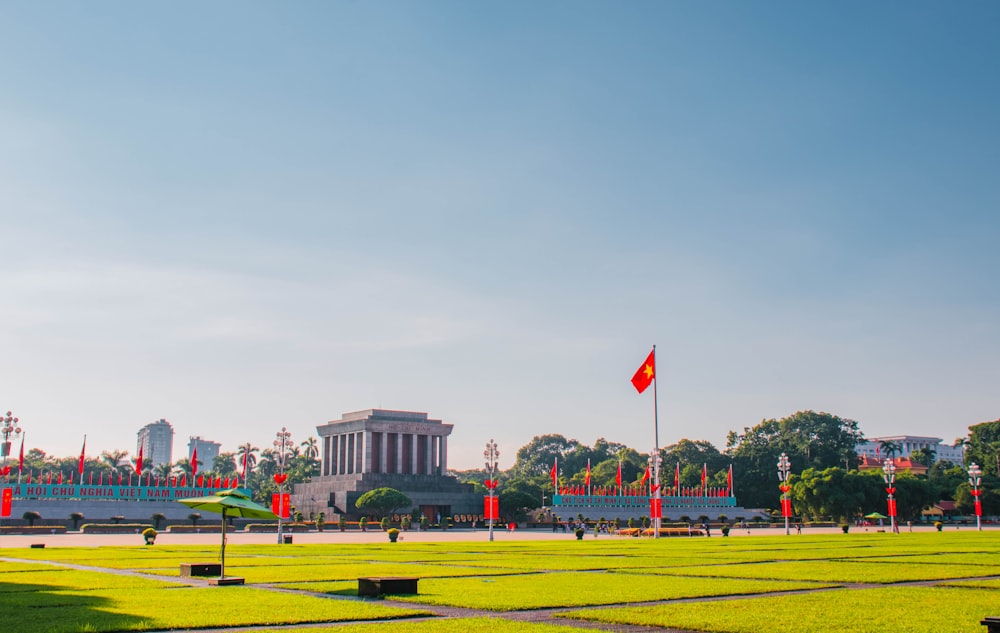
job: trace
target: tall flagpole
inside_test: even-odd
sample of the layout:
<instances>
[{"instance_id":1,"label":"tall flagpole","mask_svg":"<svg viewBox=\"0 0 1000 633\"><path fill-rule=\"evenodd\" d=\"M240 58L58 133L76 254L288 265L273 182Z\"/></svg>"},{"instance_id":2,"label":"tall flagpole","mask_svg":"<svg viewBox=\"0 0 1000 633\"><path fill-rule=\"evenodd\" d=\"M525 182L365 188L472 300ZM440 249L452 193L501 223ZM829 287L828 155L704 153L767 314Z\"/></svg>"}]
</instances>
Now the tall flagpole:
<instances>
[{"instance_id":1,"label":"tall flagpole","mask_svg":"<svg viewBox=\"0 0 1000 633\"><path fill-rule=\"evenodd\" d=\"M656 344L653 345L654 373L654 378L653 382L654 390L654 453L653 457L654 467L654 483L656 487L654 494L654 500L661 500L660 483L660 463L658 433L658 409L657 390L658 376L656 368ZM658 538L662 519L656 517L653 521L654 533L654 538ZM662 509L660 513L662 517Z\"/></svg>"}]
</instances>

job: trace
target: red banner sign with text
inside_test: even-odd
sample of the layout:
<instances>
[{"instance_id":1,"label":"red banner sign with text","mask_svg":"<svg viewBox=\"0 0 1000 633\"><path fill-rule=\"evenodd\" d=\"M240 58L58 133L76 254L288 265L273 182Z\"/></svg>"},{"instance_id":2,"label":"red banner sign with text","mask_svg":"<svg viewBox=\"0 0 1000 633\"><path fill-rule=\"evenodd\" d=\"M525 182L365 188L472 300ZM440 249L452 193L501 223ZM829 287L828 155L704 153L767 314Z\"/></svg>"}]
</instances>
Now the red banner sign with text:
<instances>
[{"instance_id":1,"label":"red banner sign with text","mask_svg":"<svg viewBox=\"0 0 1000 633\"><path fill-rule=\"evenodd\" d=\"M11 488L4 488L0 497L0 516L5 517L9 517L11 514L13 492Z\"/></svg>"},{"instance_id":2,"label":"red banner sign with text","mask_svg":"<svg viewBox=\"0 0 1000 633\"><path fill-rule=\"evenodd\" d=\"M499 497L496 496L492 497L484 497L484 519L489 520L495 520L499 519Z\"/></svg>"},{"instance_id":3,"label":"red banner sign with text","mask_svg":"<svg viewBox=\"0 0 1000 633\"><path fill-rule=\"evenodd\" d=\"M283 519L289 519L290 497L290 493L273 493L272 498L272 512Z\"/></svg>"}]
</instances>

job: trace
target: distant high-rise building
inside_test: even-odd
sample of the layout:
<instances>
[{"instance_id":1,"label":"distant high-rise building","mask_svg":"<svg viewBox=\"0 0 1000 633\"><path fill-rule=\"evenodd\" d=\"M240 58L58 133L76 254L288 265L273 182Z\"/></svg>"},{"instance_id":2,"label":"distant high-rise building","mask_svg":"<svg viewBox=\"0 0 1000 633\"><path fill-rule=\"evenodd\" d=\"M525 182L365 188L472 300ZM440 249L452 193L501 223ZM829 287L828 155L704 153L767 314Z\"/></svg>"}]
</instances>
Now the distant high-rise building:
<instances>
[{"instance_id":1,"label":"distant high-rise building","mask_svg":"<svg viewBox=\"0 0 1000 633\"><path fill-rule=\"evenodd\" d=\"M144 467L147 463L151 469L161 464L173 464L172 451L174 435L174 431L170 423L164 419L160 419L143 427L139 430L136 451L136 457L142 448Z\"/></svg>"},{"instance_id":2,"label":"distant high-rise building","mask_svg":"<svg viewBox=\"0 0 1000 633\"><path fill-rule=\"evenodd\" d=\"M189 461L192 457L197 447L197 456L199 464L198 469L201 472L207 471L213 469L215 458L219 455L221 444L217 442L206 440L199 436L190 436L189 441L187 454Z\"/></svg>"}]
</instances>

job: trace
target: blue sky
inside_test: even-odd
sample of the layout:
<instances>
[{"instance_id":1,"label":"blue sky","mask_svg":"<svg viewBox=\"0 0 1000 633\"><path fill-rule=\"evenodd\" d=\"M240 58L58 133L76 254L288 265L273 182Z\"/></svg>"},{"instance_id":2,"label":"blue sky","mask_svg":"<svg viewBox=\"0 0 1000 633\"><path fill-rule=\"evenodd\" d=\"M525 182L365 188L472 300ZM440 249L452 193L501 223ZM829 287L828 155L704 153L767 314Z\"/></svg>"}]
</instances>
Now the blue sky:
<instances>
[{"instance_id":1,"label":"blue sky","mask_svg":"<svg viewBox=\"0 0 1000 633\"><path fill-rule=\"evenodd\" d=\"M455 468L476 467L486 440L496 438L504 467L534 434L557 432L590 444L600 436L648 451L653 443L652 392L637 396L628 380L655 342L658 347L660 440L706 439L723 448L725 433L808 408L858 420L866 435L923 434L954 440L971 424L998 418L999 257L1000 6L995 3L591 2L574 2L0 3L0 406L22 417L30 445L57 455L76 454L85 433L91 450L134 449L137 428L162 417L174 424L178 457L191 434L221 441L226 451L247 440L266 447L282 425L299 441L344 412L370 408L418 410L456 425L448 457Z\"/></svg>"}]
</instances>

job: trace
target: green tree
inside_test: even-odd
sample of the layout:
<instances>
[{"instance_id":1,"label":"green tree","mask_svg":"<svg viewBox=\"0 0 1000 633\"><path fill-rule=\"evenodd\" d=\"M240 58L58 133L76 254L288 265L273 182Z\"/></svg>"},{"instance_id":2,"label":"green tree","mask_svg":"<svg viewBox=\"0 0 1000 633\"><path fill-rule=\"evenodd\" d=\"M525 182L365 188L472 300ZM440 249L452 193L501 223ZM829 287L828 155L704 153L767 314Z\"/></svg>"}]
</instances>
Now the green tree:
<instances>
[{"instance_id":1,"label":"green tree","mask_svg":"<svg viewBox=\"0 0 1000 633\"><path fill-rule=\"evenodd\" d=\"M699 473L698 480L700 484L700 473L703 465L707 465L708 472L713 474L722 471L727 471L731 458L723 454L710 442L703 440L695 440L683 439L675 444L662 448L661 453L663 468L671 471L679 463L683 469L686 465L693 465L697 467Z\"/></svg>"},{"instance_id":2,"label":"green tree","mask_svg":"<svg viewBox=\"0 0 1000 633\"><path fill-rule=\"evenodd\" d=\"M860 514L873 505L879 497L880 481L870 476L853 471L846 471L838 466L820 470L810 468L805 470L799 475L790 476L791 496L796 512L817 520L829 518L843 523ZM775 482L775 500L780 495Z\"/></svg>"},{"instance_id":3,"label":"green tree","mask_svg":"<svg viewBox=\"0 0 1000 633\"><path fill-rule=\"evenodd\" d=\"M984 476L997 476L1000 463L1000 420L981 423L969 427L970 432L965 445L966 449L966 463L976 462L981 468Z\"/></svg>"},{"instance_id":4,"label":"green tree","mask_svg":"<svg viewBox=\"0 0 1000 633\"><path fill-rule=\"evenodd\" d=\"M499 496L499 507L501 515L515 521L523 521L526 517L526 510L533 509L539 507L539 499L521 491L517 491L503 490Z\"/></svg>"},{"instance_id":5,"label":"green tree","mask_svg":"<svg viewBox=\"0 0 1000 633\"><path fill-rule=\"evenodd\" d=\"M920 449L913 450L910 455L910 459L914 462L931 468L935 463L937 455L936 451L930 448L918 448Z\"/></svg>"},{"instance_id":6,"label":"green tree","mask_svg":"<svg viewBox=\"0 0 1000 633\"><path fill-rule=\"evenodd\" d=\"M900 444L892 440L882 440L879 445L880 453L888 459L892 459L901 451L902 447Z\"/></svg>"},{"instance_id":7,"label":"green tree","mask_svg":"<svg viewBox=\"0 0 1000 633\"><path fill-rule=\"evenodd\" d=\"M230 452L221 453L213 459L212 471L218 476L229 477L237 474L237 470L235 460L235 454Z\"/></svg>"},{"instance_id":8,"label":"green tree","mask_svg":"<svg viewBox=\"0 0 1000 633\"><path fill-rule=\"evenodd\" d=\"M412 505L410 498L403 493L393 488L384 487L372 490L365 493L358 498L355 504L356 508L363 512L373 513L379 516L391 514L398 509Z\"/></svg>"},{"instance_id":9,"label":"green tree","mask_svg":"<svg viewBox=\"0 0 1000 633\"><path fill-rule=\"evenodd\" d=\"M559 434L549 434L535 437L527 444L517 451L515 462L511 469L513 476L526 479L545 476L549 474L556 459L560 461L560 470L572 474L576 469L570 469L566 463L566 457L575 451L579 444L577 440L568 439Z\"/></svg>"},{"instance_id":10,"label":"green tree","mask_svg":"<svg viewBox=\"0 0 1000 633\"><path fill-rule=\"evenodd\" d=\"M793 473L800 473L808 468L821 470L842 465L846 462L851 465L857 465L856 446L863 438L856 421L841 418L832 414L809 411L801 411L781 420L767 419L752 428L744 428L743 434L729 433L726 452L733 460L735 493L742 506L750 507L771 507L775 505L776 467L778 456L783 452L789 456Z\"/></svg>"},{"instance_id":11,"label":"green tree","mask_svg":"<svg viewBox=\"0 0 1000 633\"><path fill-rule=\"evenodd\" d=\"M303 454L314 459L318 458L319 454L319 446L315 437L310 436L304 441L300 445Z\"/></svg>"}]
</instances>

